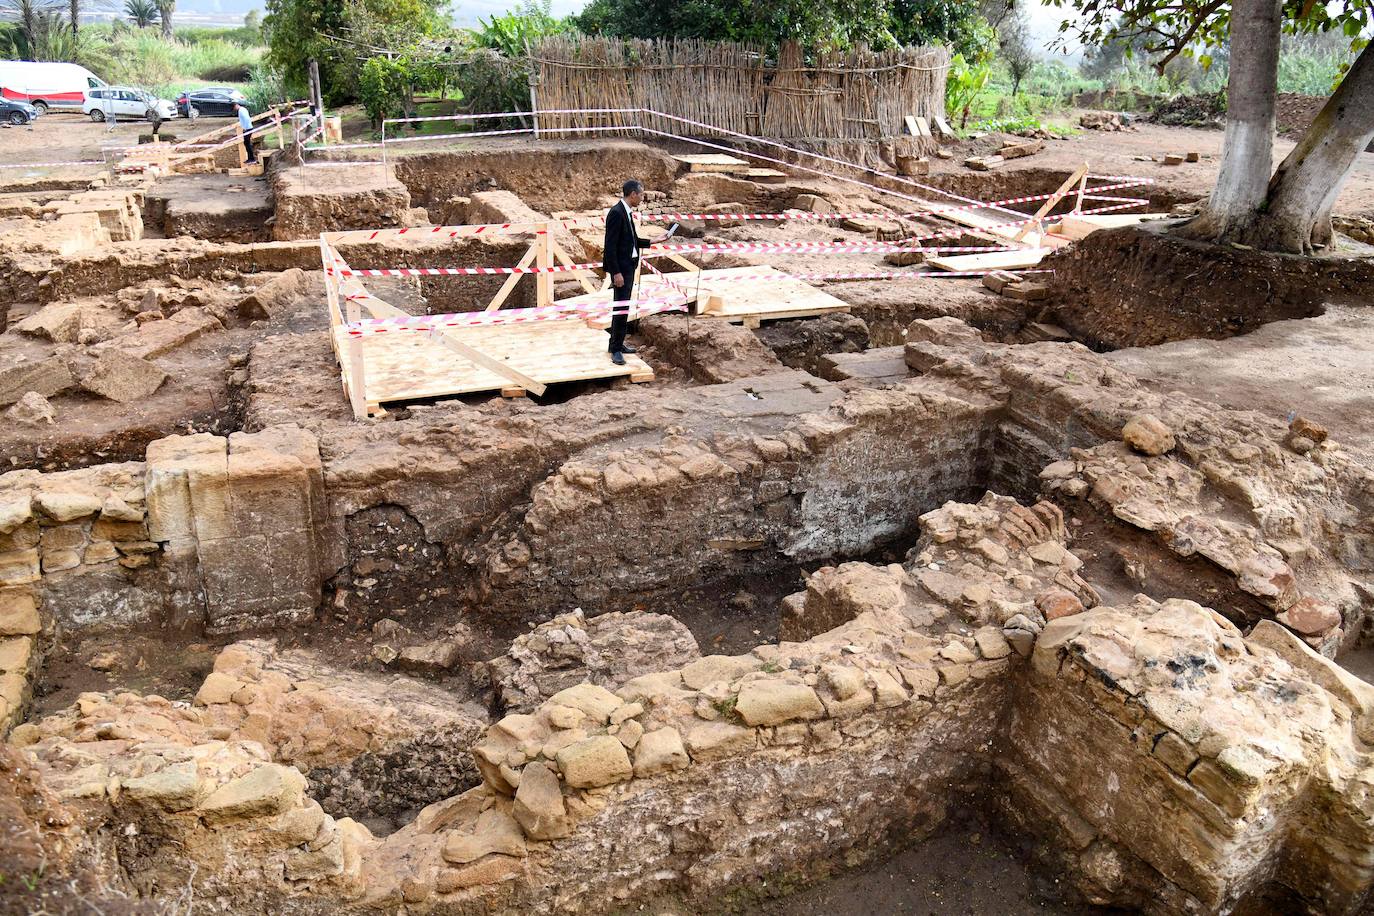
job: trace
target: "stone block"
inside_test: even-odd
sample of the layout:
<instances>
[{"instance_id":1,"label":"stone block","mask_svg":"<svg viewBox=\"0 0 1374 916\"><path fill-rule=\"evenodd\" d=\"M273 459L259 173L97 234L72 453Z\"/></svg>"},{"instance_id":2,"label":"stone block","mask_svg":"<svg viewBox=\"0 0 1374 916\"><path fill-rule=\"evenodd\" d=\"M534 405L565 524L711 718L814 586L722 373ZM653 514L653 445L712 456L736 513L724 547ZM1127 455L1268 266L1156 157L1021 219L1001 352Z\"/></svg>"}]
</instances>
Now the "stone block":
<instances>
[{"instance_id":1,"label":"stone block","mask_svg":"<svg viewBox=\"0 0 1374 916\"><path fill-rule=\"evenodd\" d=\"M513 816L529 837L538 840L552 840L567 836L572 832L572 822L567 813L558 777L549 766L540 760L526 765L522 772L519 786L516 792L512 809Z\"/></svg>"},{"instance_id":2,"label":"stone block","mask_svg":"<svg viewBox=\"0 0 1374 916\"><path fill-rule=\"evenodd\" d=\"M0 408L17 402L29 392L34 392L47 399L75 387L76 382L66 361L58 356L54 355L45 358L26 361L0 367Z\"/></svg>"},{"instance_id":3,"label":"stone block","mask_svg":"<svg viewBox=\"0 0 1374 916\"><path fill-rule=\"evenodd\" d=\"M30 490L24 489L0 494L0 534L7 535L13 532L32 518L32 502Z\"/></svg>"},{"instance_id":4,"label":"stone block","mask_svg":"<svg viewBox=\"0 0 1374 916\"><path fill-rule=\"evenodd\" d=\"M227 441L223 438L203 433L189 436L173 436L151 442L146 451L146 471L145 482L149 531L151 540L162 542L196 537L196 511L191 494L193 473L197 485L199 501L208 509L218 507L210 485L217 475L227 476Z\"/></svg>"},{"instance_id":5,"label":"stone block","mask_svg":"<svg viewBox=\"0 0 1374 916\"><path fill-rule=\"evenodd\" d=\"M576 788L589 788L609 785L629 779L633 774L633 769L624 746L612 736L602 735L589 738L569 746L558 752L557 762L567 784Z\"/></svg>"},{"instance_id":6,"label":"stone block","mask_svg":"<svg viewBox=\"0 0 1374 916\"><path fill-rule=\"evenodd\" d=\"M144 359L119 349L107 349L100 353L90 370L80 378L80 386L88 392L118 403L133 403L146 399L156 392L169 376L164 370Z\"/></svg>"},{"instance_id":7,"label":"stone block","mask_svg":"<svg viewBox=\"0 0 1374 916\"><path fill-rule=\"evenodd\" d=\"M812 719L823 715L824 708L814 689L802 683L793 683L777 679L759 679L744 684L740 691L735 709L747 724L753 726L770 726L797 719Z\"/></svg>"},{"instance_id":8,"label":"stone block","mask_svg":"<svg viewBox=\"0 0 1374 916\"><path fill-rule=\"evenodd\" d=\"M130 355L144 359L151 359L165 354L205 334L224 329L220 322L199 306L183 309L168 319L150 321L140 326L137 331L112 341L110 345Z\"/></svg>"},{"instance_id":9,"label":"stone block","mask_svg":"<svg viewBox=\"0 0 1374 916\"><path fill-rule=\"evenodd\" d=\"M33 652L33 639L28 636L0 639L0 673L6 673L23 674L27 673Z\"/></svg>"},{"instance_id":10,"label":"stone block","mask_svg":"<svg viewBox=\"0 0 1374 916\"><path fill-rule=\"evenodd\" d=\"M0 589L24 585L39 581L40 577L39 555L36 547L0 553Z\"/></svg>"},{"instance_id":11,"label":"stone block","mask_svg":"<svg viewBox=\"0 0 1374 916\"><path fill-rule=\"evenodd\" d=\"M298 806L303 795L306 783L303 775L295 768L278 764L264 764L245 775L232 780L218 788L205 799L199 809L206 822L212 824L280 814Z\"/></svg>"},{"instance_id":12,"label":"stone block","mask_svg":"<svg viewBox=\"0 0 1374 916\"><path fill-rule=\"evenodd\" d=\"M586 715L600 724L607 724L611 715L624 701L614 694L602 687L588 683L584 683L559 691L550 698L550 702L582 711Z\"/></svg>"},{"instance_id":13,"label":"stone block","mask_svg":"<svg viewBox=\"0 0 1374 916\"><path fill-rule=\"evenodd\" d=\"M448 836L441 853L445 861L459 865L467 864L493 853L502 855L522 857L526 855L526 842L519 823L508 813L497 808L490 808L479 815L472 833L452 832Z\"/></svg>"},{"instance_id":14,"label":"stone block","mask_svg":"<svg viewBox=\"0 0 1374 916\"><path fill-rule=\"evenodd\" d=\"M752 728L746 728L720 721L713 721L696 724L688 732L685 738L685 744L692 760L698 762L707 762L750 752L756 747L757 741L756 734Z\"/></svg>"},{"instance_id":15,"label":"stone block","mask_svg":"<svg viewBox=\"0 0 1374 916\"><path fill-rule=\"evenodd\" d=\"M1135 451L1151 456L1161 455L1173 449L1175 444L1174 434L1162 421L1150 414L1139 414L1130 418L1122 428L1122 440Z\"/></svg>"},{"instance_id":16,"label":"stone block","mask_svg":"<svg viewBox=\"0 0 1374 916\"><path fill-rule=\"evenodd\" d=\"M0 593L0 636L33 635L38 634L42 628L35 599L31 593L24 589L2 589Z\"/></svg>"},{"instance_id":17,"label":"stone block","mask_svg":"<svg viewBox=\"0 0 1374 916\"><path fill-rule=\"evenodd\" d=\"M236 304L236 310L239 316L247 320L266 320L284 311L296 302L308 290L310 278L299 268L292 268L268 280Z\"/></svg>"},{"instance_id":18,"label":"stone block","mask_svg":"<svg viewBox=\"0 0 1374 916\"><path fill-rule=\"evenodd\" d=\"M122 796L132 801L157 805L167 811L182 811L194 807L205 794L207 787L206 780L200 776L195 760L170 764L149 775L124 780L122 784Z\"/></svg>"},{"instance_id":19,"label":"stone block","mask_svg":"<svg viewBox=\"0 0 1374 916\"><path fill-rule=\"evenodd\" d=\"M647 777L687 767L690 761L681 736L676 728L666 727L645 732L635 748L634 773L636 777Z\"/></svg>"},{"instance_id":20,"label":"stone block","mask_svg":"<svg viewBox=\"0 0 1374 916\"><path fill-rule=\"evenodd\" d=\"M53 490L41 490L34 494L34 505L50 520L61 523L74 521L92 516L99 512L102 500L91 492Z\"/></svg>"}]
</instances>

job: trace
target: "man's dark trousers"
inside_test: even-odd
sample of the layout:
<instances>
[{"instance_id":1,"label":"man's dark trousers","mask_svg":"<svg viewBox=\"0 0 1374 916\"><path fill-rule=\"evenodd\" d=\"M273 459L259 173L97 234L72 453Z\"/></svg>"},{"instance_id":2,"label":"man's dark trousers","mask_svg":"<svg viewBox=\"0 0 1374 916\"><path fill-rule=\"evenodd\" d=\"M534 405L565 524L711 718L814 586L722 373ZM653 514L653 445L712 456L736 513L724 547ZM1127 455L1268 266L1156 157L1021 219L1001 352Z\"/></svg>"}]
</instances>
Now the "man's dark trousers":
<instances>
[{"instance_id":1,"label":"man's dark trousers","mask_svg":"<svg viewBox=\"0 0 1374 916\"><path fill-rule=\"evenodd\" d=\"M613 353L620 352L623 348L627 331L629 306L613 306L610 329L610 339L607 351ZM620 287L613 287L613 301L617 303L622 302L628 303L632 296L639 258L632 258L628 264L628 268L623 272L624 284Z\"/></svg>"}]
</instances>

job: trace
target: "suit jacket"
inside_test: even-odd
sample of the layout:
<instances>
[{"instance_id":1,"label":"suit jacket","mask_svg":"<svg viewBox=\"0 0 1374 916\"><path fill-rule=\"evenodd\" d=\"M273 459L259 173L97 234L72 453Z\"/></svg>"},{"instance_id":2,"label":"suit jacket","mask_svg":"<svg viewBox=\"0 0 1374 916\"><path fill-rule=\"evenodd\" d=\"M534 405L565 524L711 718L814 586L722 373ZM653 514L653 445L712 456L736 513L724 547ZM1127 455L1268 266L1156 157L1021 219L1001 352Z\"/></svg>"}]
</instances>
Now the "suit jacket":
<instances>
[{"instance_id":1,"label":"suit jacket","mask_svg":"<svg viewBox=\"0 0 1374 916\"><path fill-rule=\"evenodd\" d=\"M606 225L604 243L603 268L609 277L617 273L629 275L634 257L634 244L638 245L641 252L651 244L649 240L638 236L632 221L622 203L618 203L606 213Z\"/></svg>"}]
</instances>

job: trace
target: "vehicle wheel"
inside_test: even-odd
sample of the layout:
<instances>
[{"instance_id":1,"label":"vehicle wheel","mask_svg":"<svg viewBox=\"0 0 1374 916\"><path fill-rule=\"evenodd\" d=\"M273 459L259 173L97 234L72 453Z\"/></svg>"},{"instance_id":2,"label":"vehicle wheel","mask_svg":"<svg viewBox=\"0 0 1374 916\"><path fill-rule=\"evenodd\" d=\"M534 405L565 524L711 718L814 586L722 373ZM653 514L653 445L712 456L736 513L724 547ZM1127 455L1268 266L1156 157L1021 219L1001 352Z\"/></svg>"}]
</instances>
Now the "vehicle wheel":
<instances>
[{"instance_id":1,"label":"vehicle wheel","mask_svg":"<svg viewBox=\"0 0 1374 916\"><path fill-rule=\"evenodd\" d=\"M90 111L89 116L92 121L97 123L105 121L105 116L103 111L99 109L94 109Z\"/></svg>"},{"instance_id":2,"label":"vehicle wheel","mask_svg":"<svg viewBox=\"0 0 1374 916\"><path fill-rule=\"evenodd\" d=\"M158 117L157 113L151 108L146 110L144 116L146 121L152 122L156 121Z\"/></svg>"},{"instance_id":3,"label":"vehicle wheel","mask_svg":"<svg viewBox=\"0 0 1374 916\"><path fill-rule=\"evenodd\" d=\"M9 122L15 126L26 124L28 121L28 117L23 112L17 111L9 112L8 118Z\"/></svg>"},{"instance_id":4,"label":"vehicle wheel","mask_svg":"<svg viewBox=\"0 0 1374 916\"><path fill-rule=\"evenodd\" d=\"M31 103L36 108L40 115L45 115L49 110L49 106L47 102L42 100L36 100Z\"/></svg>"},{"instance_id":5,"label":"vehicle wheel","mask_svg":"<svg viewBox=\"0 0 1374 916\"><path fill-rule=\"evenodd\" d=\"M200 115L199 109L195 107L188 107L186 117L191 120L197 119Z\"/></svg>"}]
</instances>

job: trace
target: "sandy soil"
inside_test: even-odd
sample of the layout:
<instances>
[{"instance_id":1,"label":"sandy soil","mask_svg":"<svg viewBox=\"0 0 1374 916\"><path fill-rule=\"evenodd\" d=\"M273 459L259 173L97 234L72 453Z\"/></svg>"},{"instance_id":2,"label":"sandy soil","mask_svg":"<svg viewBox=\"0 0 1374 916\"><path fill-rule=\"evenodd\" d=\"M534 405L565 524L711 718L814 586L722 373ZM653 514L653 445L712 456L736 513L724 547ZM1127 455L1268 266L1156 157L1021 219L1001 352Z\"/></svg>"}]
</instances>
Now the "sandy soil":
<instances>
[{"instance_id":1,"label":"sandy soil","mask_svg":"<svg viewBox=\"0 0 1374 916\"><path fill-rule=\"evenodd\" d=\"M1332 307L1322 317L1273 322L1250 334L1223 340L1186 340L1154 347L1123 349L1106 354L1107 359L1161 391L1180 391L1234 409L1254 409L1286 422L1296 412L1325 425L1336 441L1374 454L1374 430L1369 421L1374 412L1374 314L1368 307Z\"/></svg>"}]
</instances>

